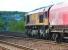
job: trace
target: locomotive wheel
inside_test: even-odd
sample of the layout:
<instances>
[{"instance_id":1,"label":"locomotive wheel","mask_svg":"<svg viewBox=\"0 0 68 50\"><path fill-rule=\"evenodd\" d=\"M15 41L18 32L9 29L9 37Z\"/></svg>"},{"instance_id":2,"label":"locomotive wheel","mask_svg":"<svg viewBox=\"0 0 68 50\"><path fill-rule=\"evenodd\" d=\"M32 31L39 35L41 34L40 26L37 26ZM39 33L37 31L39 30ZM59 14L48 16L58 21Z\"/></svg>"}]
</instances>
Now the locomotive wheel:
<instances>
[{"instance_id":1,"label":"locomotive wheel","mask_svg":"<svg viewBox=\"0 0 68 50\"><path fill-rule=\"evenodd\" d=\"M29 36L29 34L27 28L25 32L27 36L28 38Z\"/></svg>"},{"instance_id":2,"label":"locomotive wheel","mask_svg":"<svg viewBox=\"0 0 68 50\"><path fill-rule=\"evenodd\" d=\"M40 38L43 38L44 36L44 30L40 30Z\"/></svg>"},{"instance_id":3,"label":"locomotive wheel","mask_svg":"<svg viewBox=\"0 0 68 50\"><path fill-rule=\"evenodd\" d=\"M38 31L36 30L32 30L31 33L32 37L37 38L38 36Z\"/></svg>"},{"instance_id":4,"label":"locomotive wheel","mask_svg":"<svg viewBox=\"0 0 68 50\"><path fill-rule=\"evenodd\" d=\"M40 38L47 39L48 39L48 35L49 35L48 32L47 34L45 30L41 30L40 33ZM49 36L49 37L50 37L51 36Z\"/></svg>"},{"instance_id":5,"label":"locomotive wheel","mask_svg":"<svg viewBox=\"0 0 68 50\"><path fill-rule=\"evenodd\" d=\"M27 30L26 34L27 34L28 37L31 37L31 30Z\"/></svg>"}]
</instances>

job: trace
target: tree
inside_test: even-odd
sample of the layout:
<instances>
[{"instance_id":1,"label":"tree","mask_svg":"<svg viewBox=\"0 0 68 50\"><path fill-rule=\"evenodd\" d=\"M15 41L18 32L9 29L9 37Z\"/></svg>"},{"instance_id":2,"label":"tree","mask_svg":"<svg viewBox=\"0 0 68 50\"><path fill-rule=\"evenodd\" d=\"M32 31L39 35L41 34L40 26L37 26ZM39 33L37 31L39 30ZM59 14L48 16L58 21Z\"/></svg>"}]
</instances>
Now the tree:
<instances>
[{"instance_id":1,"label":"tree","mask_svg":"<svg viewBox=\"0 0 68 50\"><path fill-rule=\"evenodd\" d=\"M10 11L9 11L5 12L7 11L2 11L1 13L0 11L0 16L3 16L1 17L0 18L0 30L2 30L12 32L23 32L25 29L24 24L25 26L25 20L24 20L26 12L17 12L13 11L12 12Z\"/></svg>"},{"instance_id":2,"label":"tree","mask_svg":"<svg viewBox=\"0 0 68 50\"><path fill-rule=\"evenodd\" d=\"M14 19L8 22L9 31L14 32L23 32L25 29L25 25L24 27L25 23L22 19L22 17L20 20L16 20L13 18Z\"/></svg>"},{"instance_id":3,"label":"tree","mask_svg":"<svg viewBox=\"0 0 68 50\"><path fill-rule=\"evenodd\" d=\"M0 31L2 31L4 27L4 21L2 16L0 16Z\"/></svg>"}]
</instances>

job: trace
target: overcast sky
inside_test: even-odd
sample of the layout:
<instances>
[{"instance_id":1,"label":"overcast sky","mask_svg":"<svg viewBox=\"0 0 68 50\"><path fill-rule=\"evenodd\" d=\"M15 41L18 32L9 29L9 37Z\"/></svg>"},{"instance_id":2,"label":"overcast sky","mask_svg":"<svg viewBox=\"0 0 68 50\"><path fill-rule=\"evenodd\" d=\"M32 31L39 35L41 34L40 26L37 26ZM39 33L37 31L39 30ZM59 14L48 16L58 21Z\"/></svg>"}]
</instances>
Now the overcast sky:
<instances>
[{"instance_id":1,"label":"overcast sky","mask_svg":"<svg viewBox=\"0 0 68 50\"><path fill-rule=\"evenodd\" d=\"M54 4L65 1L63 0L0 0L0 11L19 11L23 12L23 11L27 12L35 9L38 8L52 4L56 3Z\"/></svg>"}]
</instances>

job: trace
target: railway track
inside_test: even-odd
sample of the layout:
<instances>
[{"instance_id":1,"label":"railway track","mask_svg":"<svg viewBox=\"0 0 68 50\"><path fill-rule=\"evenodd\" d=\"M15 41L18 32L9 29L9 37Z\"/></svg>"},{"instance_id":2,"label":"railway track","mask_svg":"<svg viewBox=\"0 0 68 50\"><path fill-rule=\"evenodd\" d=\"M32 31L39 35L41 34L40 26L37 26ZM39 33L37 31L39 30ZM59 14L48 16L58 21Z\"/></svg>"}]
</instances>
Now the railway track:
<instances>
[{"instance_id":1,"label":"railway track","mask_svg":"<svg viewBox=\"0 0 68 50\"><path fill-rule=\"evenodd\" d=\"M0 50L10 50L4 47L0 46Z\"/></svg>"},{"instance_id":2,"label":"railway track","mask_svg":"<svg viewBox=\"0 0 68 50\"><path fill-rule=\"evenodd\" d=\"M6 49L12 50L11 48L13 48L13 50L17 49L15 50L34 50L28 47L23 46L16 44L4 41L0 40L0 45L6 48L6 46L9 48ZM8 46L9 46L10 47L8 47Z\"/></svg>"},{"instance_id":3,"label":"railway track","mask_svg":"<svg viewBox=\"0 0 68 50\"><path fill-rule=\"evenodd\" d=\"M46 50L44 49L50 50L55 50L56 47L56 50L64 50L68 50L68 43L61 42L63 43L59 44L58 44L54 41L47 40L39 39L31 38L27 38L15 37L11 37L13 38L8 37L4 38L2 36L2 40L0 37L0 42L12 45L13 46L23 49L24 47L24 50ZM51 48L52 49L50 49L50 48ZM59 49L57 49L57 48L58 48Z\"/></svg>"},{"instance_id":4,"label":"railway track","mask_svg":"<svg viewBox=\"0 0 68 50\"><path fill-rule=\"evenodd\" d=\"M2 49L7 50L34 50L28 47L24 46L23 46L16 44L12 43L2 40L0 40L0 47L1 45Z\"/></svg>"}]
</instances>

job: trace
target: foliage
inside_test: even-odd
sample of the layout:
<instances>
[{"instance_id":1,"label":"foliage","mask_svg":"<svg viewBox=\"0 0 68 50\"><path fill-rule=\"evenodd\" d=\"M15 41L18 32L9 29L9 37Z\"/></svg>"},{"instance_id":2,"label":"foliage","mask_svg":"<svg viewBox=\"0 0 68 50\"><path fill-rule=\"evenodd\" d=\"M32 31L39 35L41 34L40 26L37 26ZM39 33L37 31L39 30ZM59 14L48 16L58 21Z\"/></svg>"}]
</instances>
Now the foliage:
<instances>
[{"instance_id":1,"label":"foliage","mask_svg":"<svg viewBox=\"0 0 68 50\"><path fill-rule=\"evenodd\" d=\"M0 16L0 32L2 30L4 26L4 22L3 17Z\"/></svg>"},{"instance_id":2,"label":"foliage","mask_svg":"<svg viewBox=\"0 0 68 50\"><path fill-rule=\"evenodd\" d=\"M25 19L24 21L25 15L27 13L23 12L11 12L9 11L5 12L7 11L2 11L1 13L0 11L0 16L3 16L1 17L0 18L0 31L4 30L4 27L6 27L5 31L8 27L8 31L13 32L23 32L25 29L24 24L25 26ZM19 16L20 17L20 21L19 19L18 21L16 16Z\"/></svg>"},{"instance_id":3,"label":"foliage","mask_svg":"<svg viewBox=\"0 0 68 50\"><path fill-rule=\"evenodd\" d=\"M11 21L8 23L9 29L9 31L14 32L23 32L25 30L24 23L25 25L24 21L20 21L22 20L18 21Z\"/></svg>"}]
</instances>

